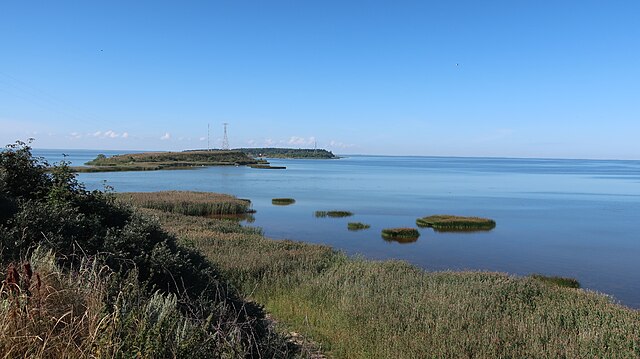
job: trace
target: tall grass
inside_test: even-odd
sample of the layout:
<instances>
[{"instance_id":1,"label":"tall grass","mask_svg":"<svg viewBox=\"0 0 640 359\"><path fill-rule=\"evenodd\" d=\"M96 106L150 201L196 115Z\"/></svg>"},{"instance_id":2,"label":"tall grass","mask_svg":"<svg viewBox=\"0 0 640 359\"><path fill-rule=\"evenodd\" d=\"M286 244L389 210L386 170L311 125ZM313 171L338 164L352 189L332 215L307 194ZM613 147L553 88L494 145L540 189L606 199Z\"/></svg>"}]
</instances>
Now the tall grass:
<instances>
[{"instance_id":1,"label":"tall grass","mask_svg":"<svg viewBox=\"0 0 640 359\"><path fill-rule=\"evenodd\" d=\"M405 239L417 239L421 234L414 228L387 228L383 229L381 233L383 238L388 239L396 240Z\"/></svg>"},{"instance_id":2,"label":"tall grass","mask_svg":"<svg viewBox=\"0 0 640 359\"><path fill-rule=\"evenodd\" d=\"M258 230L228 222L156 212L166 229L207 255L243 293L263 304L269 312L291 331L300 332L314 340L330 355L337 358L482 358L527 357L539 358L640 357L640 312L617 305L610 298L593 292L547 285L535 279L485 272L427 272L405 263L396 261L371 261L348 257L327 247L288 241L274 241L263 237Z\"/></svg>"},{"instance_id":3,"label":"tall grass","mask_svg":"<svg viewBox=\"0 0 640 359\"><path fill-rule=\"evenodd\" d=\"M347 228L351 231L355 231L367 229L371 227L369 224L367 224L359 222L349 222Z\"/></svg>"},{"instance_id":4,"label":"tall grass","mask_svg":"<svg viewBox=\"0 0 640 359\"><path fill-rule=\"evenodd\" d=\"M495 221L490 219L477 217L466 217L450 215L433 215L417 219L416 224L420 227L431 227L438 231L467 231L490 230L496 227Z\"/></svg>"},{"instance_id":5,"label":"tall grass","mask_svg":"<svg viewBox=\"0 0 640 359\"><path fill-rule=\"evenodd\" d=\"M242 214L250 212L250 201L245 199L241 199L228 195L205 192L177 191L164 191L160 192L136 192L122 193L117 195L119 199L137 206L146 208L157 209L163 211L196 216L219 215L233 215Z\"/></svg>"}]
</instances>

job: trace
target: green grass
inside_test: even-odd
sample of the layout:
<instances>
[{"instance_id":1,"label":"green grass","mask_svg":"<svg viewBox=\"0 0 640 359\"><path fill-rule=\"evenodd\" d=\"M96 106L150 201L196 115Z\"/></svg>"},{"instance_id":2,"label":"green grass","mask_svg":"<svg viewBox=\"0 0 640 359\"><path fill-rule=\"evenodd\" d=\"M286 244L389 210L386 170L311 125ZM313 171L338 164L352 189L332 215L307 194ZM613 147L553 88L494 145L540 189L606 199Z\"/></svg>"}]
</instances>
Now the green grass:
<instances>
[{"instance_id":1,"label":"green grass","mask_svg":"<svg viewBox=\"0 0 640 359\"><path fill-rule=\"evenodd\" d=\"M474 217L466 217L450 215L434 215L425 217L417 219L416 224L420 227L431 227L439 231L467 231L490 230L496 227L495 221L486 218Z\"/></svg>"},{"instance_id":2,"label":"green grass","mask_svg":"<svg viewBox=\"0 0 640 359\"><path fill-rule=\"evenodd\" d=\"M275 205L290 205L295 203L296 202L295 199L291 198L273 198L272 200L272 204Z\"/></svg>"},{"instance_id":3,"label":"green grass","mask_svg":"<svg viewBox=\"0 0 640 359\"><path fill-rule=\"evenodd\" d=\"M554 285L559 287L574 288L580 288L580 284L579 281L573 278L554 276L547 276L539 274L533 274L529 276L535 280L548 284Z\"/></svg>"},{"instance_id":4,"label":"green grass","mask_svg":"<svg viewBox=\"0 0 640 359\"><path fill-rule=\"evenodd\" d=\"M355 231L367 229L371 227L369 224L367 224L359 222L349 222L348 225L348 230L353 231Z\"/></svg>"},{"instance_id":5,"label":"green grass","mask_svg":"<svg viewBox=\"0 0 640 359\"><path fill-rule=\"evenodd\" d=\"M335 210L331 210L333 211L316 211L315 213L315 217L319 218L323 218L328 217L337 218L348 217L353 216L353 213L349 211Z\"/></svg>"},{"instance_id":6,"label":"green grass","mask_svg":"<svg viewBox=\"0 0 640 359\"><path fill-rule=\"evenodd\" d=\"M258 229L240 226L234 223L153 211L166 229L208 256L242 292L263 305L279 323L290 331L299 332L317 342L328 355L337 358L485 358L528 357L537 358L640 357L640 312L612 303L610 298L593 292L552 286L535 279L488 272L427 272L407 263L396 261L372 261L348 257L325 246L286 241L274 241L263 237Z\"/></svg>"},{"instance_id":7,"label":"green grass","mask_svg":"<svg viewBox=\"0 0 640 359\"><path fill-rule=\"evenodd\" d=\"M249 200L241 199L228 195L205 192L177 191L164 191L160 192L137 192L121 193L116 196L120 200L141 207L188 215L202 216L217 215L237 215L251 212L250 208L251 204Z\"/></svg>"}]
</instances>

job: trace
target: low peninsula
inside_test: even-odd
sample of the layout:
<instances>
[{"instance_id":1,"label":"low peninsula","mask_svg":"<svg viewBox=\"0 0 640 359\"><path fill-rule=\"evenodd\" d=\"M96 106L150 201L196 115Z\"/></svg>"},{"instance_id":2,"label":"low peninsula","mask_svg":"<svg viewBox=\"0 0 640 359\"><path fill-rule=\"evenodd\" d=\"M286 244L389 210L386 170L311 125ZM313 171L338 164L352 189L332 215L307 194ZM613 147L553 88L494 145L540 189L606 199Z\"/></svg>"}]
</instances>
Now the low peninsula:
<instances>
[{"instance_id":1,"label":"low peninsula","mask_svg":"<svg viewBox=\"0 0 640 359\"><path fill-rule=\"evenodd\" d=\"M259 165L257 164L268 165L266 161L253 158L243 152L234 150L205 150L201 151L167 152L148 152L117 155L108 157L100 153L94 160L86 162L86 166L80 166L72 167L73 172L102 172L125 171L141 171L171 169L190 169L199 167L214 166L222 166Z\"/></svg>"}]
</instances>

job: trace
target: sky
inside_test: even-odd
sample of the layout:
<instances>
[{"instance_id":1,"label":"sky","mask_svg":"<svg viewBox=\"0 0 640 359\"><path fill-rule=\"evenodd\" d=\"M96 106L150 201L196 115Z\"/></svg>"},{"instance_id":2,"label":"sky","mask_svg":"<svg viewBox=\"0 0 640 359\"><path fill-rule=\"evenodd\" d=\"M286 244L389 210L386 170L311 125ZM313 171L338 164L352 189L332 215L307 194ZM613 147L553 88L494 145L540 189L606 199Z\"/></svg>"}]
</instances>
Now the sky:
<instances>
[{"instance_id":1,"label":"sky","mask_svg":"<svg viewBox=\"0 0 640 359\"><path fill-rule=\"evenodd\" d=\"M640 1L330 1L0 1L0 140L3 145L34 137L33 148L148 150L178 150L198 148L220 147L226 122L230 147L272 147L325 148L340 154L640 159Z\"/></svg>"}]
</instances>

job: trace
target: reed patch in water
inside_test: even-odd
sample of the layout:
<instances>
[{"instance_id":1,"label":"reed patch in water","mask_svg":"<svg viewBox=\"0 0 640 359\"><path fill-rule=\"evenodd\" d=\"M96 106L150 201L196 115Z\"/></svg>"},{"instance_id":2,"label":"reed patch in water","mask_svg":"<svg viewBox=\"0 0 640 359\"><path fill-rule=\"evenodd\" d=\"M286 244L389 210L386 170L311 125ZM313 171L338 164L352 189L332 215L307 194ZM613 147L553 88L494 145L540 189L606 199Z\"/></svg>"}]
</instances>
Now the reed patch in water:
<instances>
[{"instance_id":1,"label":"reed patch in water","mask_svg":"<svg viewBox=\"0 0 640 359\"><path fill-rule=\"evenodd\" d=\"M274 205L278 205L283 206L294 204L296 201L295 199L291 198L273 198L272 200L272 204Z\"/></svg>"},{"instance_id":2,"label":"reed patch in water","mask_svg":"<svg viewBox=\"0 0 640 359\"><path fill-rule=\"evenodd\" d=\"M335 218L348 217L353 216L353 213L349 211L333 210L331 211L316 211L315 213L315 217L320 218L330 217Z\"/></svg>"},{"instance_id":3,"label":"reed patch in water","mask_svg":"<svg viewBox=\"0 0 640 359\"><path fill-rule=\"evenodd\" d=\"M250 209L251 201L244 199L239 199L233 196L222 194L203 192L181 191L163 191L150 193L142 192L132 192L117 194L117 197L122 201L128 202L136 206L181 214L196 216L225 215L234 215L254 212Z\"/></svg>"},{"instance_id":4,"label":"reed patch in water","mask_svg":"<svg viewBox=\"0 0 640 359\"><path fill-rule=\"evenodd\" d=\"M420 235L417 229L413 228L387 228L382 230L382 237L385 239L398 240L407 239L416 240Z\"/></svg>"},{"instance_id":5,"label":"reed patch in water","mask_svg":"<svg viewBox=\"0 0 640 359\"><path fill-rule=\"evenodd\" d=\"M355 231L367 229L371 227L369 224L367 224L359 222L349 222L348 225L348 230L353 231Z\"/></svg>"},{"instance_id":6,"label":"reed patch in water","mask_svg":"<svg viewBox=\"0 0 640 359\"><path fill-rule=\"evenodd\" d=\"M437 231L486 231L495 228L496 224L494 220L480 217L468 217L449 215L433 215L431 216L423 217L416 220L416 224L420 227L430 227Z\"/></svg>"}]
</instances>

